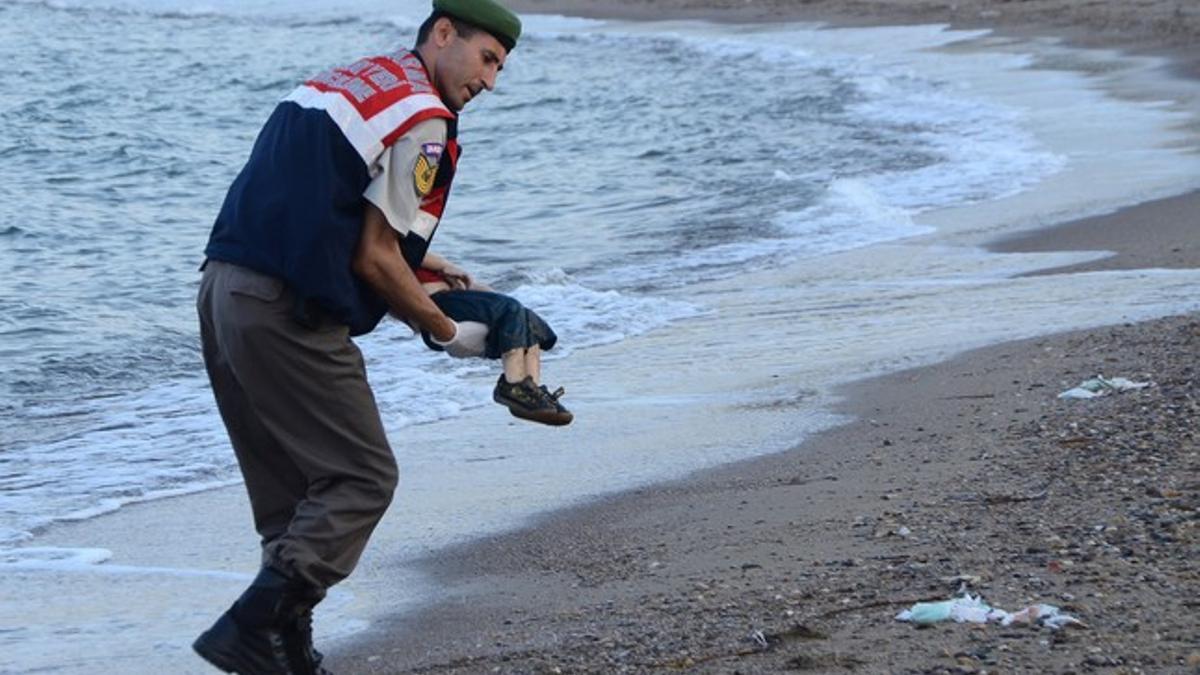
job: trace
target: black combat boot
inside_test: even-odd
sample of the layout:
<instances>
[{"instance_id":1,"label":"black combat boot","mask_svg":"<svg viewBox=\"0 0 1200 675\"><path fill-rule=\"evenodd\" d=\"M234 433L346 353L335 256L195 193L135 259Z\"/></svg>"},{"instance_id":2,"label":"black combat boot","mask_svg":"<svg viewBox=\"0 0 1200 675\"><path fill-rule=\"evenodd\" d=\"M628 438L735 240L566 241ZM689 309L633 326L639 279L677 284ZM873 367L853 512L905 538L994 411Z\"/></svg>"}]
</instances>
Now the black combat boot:
<instances>
[{"instance_id":1,"label":"black combat boot","mask_svg":"<svg viewBox=\"0 0 1200 675\"><path fill-rule=\"evenodd\" d=\"M330 671L322 667L323 655L313 647L312 636L312 608L324 598L324 591L310 587L299 593L296 617L285 625L283 632L285 648L294 675L333 675Z\"/></svg>"},{"instance_id":2,"label":"black combat boot","mask_svg":"<svg viewBox=\"0 0 1200 675\"><path fill-rule=\"evenodd\" d=\"M293 623L299 610L296 583L271 567L264 567L248 588L208 631L204 632L193 644L194 651L222 671L244 675L298 675L298 671L291 666L285 645L284 628Z\"/></svg>"}]
</instances>

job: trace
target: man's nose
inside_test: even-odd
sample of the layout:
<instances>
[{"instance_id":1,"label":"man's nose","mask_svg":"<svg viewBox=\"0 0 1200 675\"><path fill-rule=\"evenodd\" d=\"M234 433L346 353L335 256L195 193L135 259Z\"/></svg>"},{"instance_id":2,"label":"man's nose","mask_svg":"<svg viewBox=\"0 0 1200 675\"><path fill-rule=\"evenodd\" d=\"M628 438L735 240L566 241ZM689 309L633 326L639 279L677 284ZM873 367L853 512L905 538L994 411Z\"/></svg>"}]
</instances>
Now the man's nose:
<instances>
[{"instance_id":1,"label":"man's nose","mask_svg":"<svg viewBox=\"0 0 1200 675\"><path fill-rule=\"evenodd\" d=\"M482 80L485 87L488 91L493 91L498 74L498 68L494 67L489 67L484 72Z\"/></svg>"}]
</instances>

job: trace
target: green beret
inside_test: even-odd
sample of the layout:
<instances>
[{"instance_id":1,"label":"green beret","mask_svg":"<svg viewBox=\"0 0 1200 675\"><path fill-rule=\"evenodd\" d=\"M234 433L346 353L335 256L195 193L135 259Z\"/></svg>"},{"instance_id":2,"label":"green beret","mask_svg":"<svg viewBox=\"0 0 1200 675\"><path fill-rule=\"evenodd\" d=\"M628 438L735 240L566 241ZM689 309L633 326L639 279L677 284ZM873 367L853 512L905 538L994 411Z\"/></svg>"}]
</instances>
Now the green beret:
<instances>
[{"instance_id":1,"label":"green beret","mask_svg":"<svg viewBox=\"0 0 1200 675\"><path fill-rule=\"evenodd\" d=\"M491 34L509 51L513 50L521 32L521 23L519 18L512 12L493 0L433 0L433 9L475 26Z\"/></svg>"}]
</instances>

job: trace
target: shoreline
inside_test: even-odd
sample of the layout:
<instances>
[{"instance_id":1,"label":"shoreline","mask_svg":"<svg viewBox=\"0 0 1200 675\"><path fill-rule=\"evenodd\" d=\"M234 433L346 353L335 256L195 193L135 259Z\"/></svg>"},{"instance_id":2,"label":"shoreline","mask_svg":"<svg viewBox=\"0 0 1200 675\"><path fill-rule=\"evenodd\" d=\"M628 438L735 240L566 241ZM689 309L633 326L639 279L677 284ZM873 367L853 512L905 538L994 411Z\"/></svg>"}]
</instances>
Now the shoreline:
<instances>
[{"instance_id":1,"label":"shoreline","mask_svg":"<svg viewBox=\"0 0 1200 675\"><path fill-rule=\"evenodd\" d=\"M845 401L834 410L855 420L817 435L788 451L700 471L687 477L548 513L516 531L477 540L436 553L414 566L441 586L447 600L383 621L331 653L331 667L349 672L641 672L669 668L709 672L849 669L986 667L1044 668L1050 657L1059 669L1130 663L1126 655L1071 633L976 635L963 626L934 627L938 638L925 647L912 627L891 620L905 602L948 597L959 586L944 579L981 577L971 589L1008 610L1036 600L1089 611L1100 627L1116 630L1129 622L1105 615L1102 590L1090 604L1065 587L1108 587L1081 573L1061 574L1078 562L1042 552L1013 554L1012 573L1033 581L1006 585L1000 572L966 573L983 565L979 555L940 557L929 549L930 540L954 541L948 528L932 528L925 539L894 534L916 512L956 507L946 488L969 486L971 471L987 471L990 457L1001 456L1025 470L1035 463L1019 449L969 431L958 433L963 447L947 447L964 419L979 415L984 401L997 404L1007 423L989 431L1022 433L1051 448L1065 439L1049 437L1046 412L1059 422L1067 406L1044 398L1034 408L1021 392L1002 392L1009 382L1041 395L1104 371L1118 361L1150 368L1142 352L1130 353L1130 341L1152 342L1171 332L1177 343L1155 347L1177 362L1199 332L1193 315L995 344L936 364L839 387ZM1115 213L1056 223L986 244L993 252L1114 251L1111 257L1029 273L1040 275L1123 269L1199 267L1195 222L1178 216L1200 213L1200 190L1131 205ZM936 10L897 16L838 16L821 3L732 9L625 2L584 3L523 0L517 8L600 18L749 22L774 19L831 21L837 26L940 23ZM1200 58L1175 43L1137 35L1119 39L1078 29L1062 35L1070 45L1114 48L1167 57L1170 71L1196 79ZM1161 622L1176 633L1165 662L1108 633L1106 646L1119 642L1147 666L1182 667L1200 664L1200 646L1180 638L1180 623ZM957 18L946 21L956 28L989 28L1008 35L1049 35L1056 30L1018 22ZM892 591L912 586L909 595L886 598L866 588L877 577L893 577ZM907 449L941 469L930 479L899 455ZM937 457L915 445L923 437L951 454ZM1185 569L1177 582L1194 595L1195 570ZM1041 372L1056 351L1067 361L1057 372ZM1117 351L1102 357L1086 346L1096 340ZM876 645L903 645L879 662ZM830 594L843 593L827 612L815 611ZM1147 399L1124 396L1104 401L1110 407ZM1051 639L1054 654L1038 652L1039 638ZM768 637L766 648L748 638L756 629ZM1058 496L1035 505L1067 509ZM1156 236L1144 237L1136 225L1151 222ZM910 436L892 437L889 429L908 425ZM1143 623L1151 623L1150 607L1138 606ZM1013 493L1012 504L1024 505L1026 493ZM827 449L855 447L848 457ZM829 589L832 578L851 586ZM945 655L927 657L935 644ZM1049 563L1059 578L1046 580ZM1118 604L1137 602L1126 592ZM852 458L867 467L846 468ZM1086 543L1071 542L1071 555ZM961 387L962 395L938 395Z\"/></svg>"},{"instance_id":2,"label":"shoreline","mask_svg":"<svg viewBox=\"0 0 1200 675\"><path fill-rule=\"evenodd\" d=\"M1200 346L1200 320L1192 315L1022 340L979 349L939 364L873 378L843 387L839 411L857 418L783 453L751 459L547 515L528 528L447 549L419 565L443 586L445 601L372 628L370 635L332 653L332 668L356 673L529 672L654 672L662 669L710 672L842 671L975 672L974 667L1066 672L1081 666L1145 666L1150 673L1200 664L1189 616L1200 581L1196 566L1200 455L1186 419L1200 412L1191 357ZM1088 629L978 628L950 623L922 630L892 618L913 602L945 599L964 589L1010 610L1041 601L1080 616ZM1151 388L1087 402L1057 399L1056 394L1099 372L1155 381ZM768 638L765 648L751 637L757 630Z\"/></svg>"},{"instance_id":3,"label":"shoreline","mask_svg":"<svg viewBox=\"0 0 1200 675\"><path fill-rule=\"evenodd\" d=\"M1089 262L1037 270L1022 276L1035 276L1104 270L1159 269L1177 269L1195 267L1200 257L1200 191L1192 191L1175 196L1152 200L1120 209L1114 213L1068 222L994 241L987 246L988 251L1000 253L1038 253L1064 251L1110 251L1114 255Z\"/></svg>"}]
</instances>

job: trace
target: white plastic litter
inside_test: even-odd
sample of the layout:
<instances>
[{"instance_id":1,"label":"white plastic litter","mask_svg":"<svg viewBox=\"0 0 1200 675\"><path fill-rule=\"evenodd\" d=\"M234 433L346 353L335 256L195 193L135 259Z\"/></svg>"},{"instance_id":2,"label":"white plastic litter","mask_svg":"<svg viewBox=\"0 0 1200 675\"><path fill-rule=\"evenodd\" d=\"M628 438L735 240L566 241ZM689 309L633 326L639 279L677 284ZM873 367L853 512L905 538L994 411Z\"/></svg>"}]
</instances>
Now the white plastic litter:
<instances>
[{"instance_id":1,"label":"white plastic litter","mask_svg":"<svg viewBox=\"0 0 1200 675\"><path fill-rule=\"evenodd\" d=\"M992 608L983 602L980 597L966 594L961 597L938 602L929 602L917 603L907 610L901 612L896 616L898 620L924 624L952 620L959 622L986 623Z\"/></svg>"},{"instance_id":2,"label":"white plastic litter","mask_svg":"<svg viewBox=\"0 0 1200 675\"><path fill-rule=\"evenodd\" d=\"M1142 389L1152 385L1148 382L1137 382L1121 377L1108 379L1102 376L1097 377L1083 381L1080 385L1059 394L1057 398L1080 399L1091 399L1114 392Z\"/></svg>"},{"instance_id":3,"label":"white plastic litter","mask_svg":"<svg viewBox=\"0 0 1200 675\"><path fill-rule=\"evenodd\" d=\"M989 606L978 596L965 594L961 597L938 602L917 603L907 610L902 611L896 616L896 620L924 624L928 624L951 620L961 623L997 623L1007 626L1017 623L1037 624L1057 630L1067 625L1082 623L1076 617L1062 613L1060 609L1051 605L1041 604L1032 605L1016 612L1010 612Z\"/></svg>"},{"instance_id":4,"label":"white plastic litter","mask_svg":"<svg viewBox=\"0 0 1200 675\"><path fill-rule=\"evenodd\" d=\"M1073 624L1083 625L1081 621L1070 615L1062 613L1060 609L1052 605L1036 604L1014 613L1009 614L1000 621L1001 625L1007 626L1016 623L1037 623L1056 630L1068 625Z\"/></svg>"}]
</instances>

